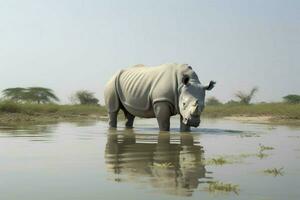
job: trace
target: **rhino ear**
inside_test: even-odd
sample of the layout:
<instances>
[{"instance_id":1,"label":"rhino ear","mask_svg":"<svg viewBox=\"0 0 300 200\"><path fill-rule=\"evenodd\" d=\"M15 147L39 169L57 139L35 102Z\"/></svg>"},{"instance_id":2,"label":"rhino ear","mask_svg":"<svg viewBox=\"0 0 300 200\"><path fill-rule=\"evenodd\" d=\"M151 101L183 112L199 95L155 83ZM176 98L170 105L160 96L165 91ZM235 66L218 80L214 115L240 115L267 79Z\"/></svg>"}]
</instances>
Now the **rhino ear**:
<instances>
[{"instance_id":1,"label":"rhino ear","mask_svg":"<svg viewBox=\"0 0 300 200\"><path fill-rule=\"evenodd\" d=\"M216 83L215 81L210 81L209 85L205 86L204 87L205 90L209 90L213 89Z\"/></svg>"},{"instance_id":2,"label":"rhino ear","mask_svg":"<svg viewBox=\"0 0 300 200\"><path fill-rule=\"evenodd\" d=\"M182 79L182 83L185 85L187 85L189 81L189 76L187 75L183 75Z\"/></svg>"}]
</instances>

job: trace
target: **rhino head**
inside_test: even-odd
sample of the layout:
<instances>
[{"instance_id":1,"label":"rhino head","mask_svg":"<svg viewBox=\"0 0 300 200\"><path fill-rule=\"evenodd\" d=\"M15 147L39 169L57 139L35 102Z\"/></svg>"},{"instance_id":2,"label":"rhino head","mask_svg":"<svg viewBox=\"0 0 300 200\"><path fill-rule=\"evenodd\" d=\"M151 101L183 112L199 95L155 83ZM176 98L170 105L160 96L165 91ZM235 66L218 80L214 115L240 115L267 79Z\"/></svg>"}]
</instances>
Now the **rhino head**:
<instances>
[{"instance_id":1,"label":"rhino head","mask_svg":"<svg viewBox=\"0 0 300 200\"><path fill-rule=\"evenodd\" d=\"M205 105L205 96L206 90L211 90L214 86L216 82L212 81L210 81L209 85L205 86L203 86L200 82L192 80L190 80L190 77L186 75L185 74L182 78L182 86L180 90L178 104L180 114L182 118L182 123L189 126L198 127L200 123L200 117Z\"/></svg>"}]
</instances>

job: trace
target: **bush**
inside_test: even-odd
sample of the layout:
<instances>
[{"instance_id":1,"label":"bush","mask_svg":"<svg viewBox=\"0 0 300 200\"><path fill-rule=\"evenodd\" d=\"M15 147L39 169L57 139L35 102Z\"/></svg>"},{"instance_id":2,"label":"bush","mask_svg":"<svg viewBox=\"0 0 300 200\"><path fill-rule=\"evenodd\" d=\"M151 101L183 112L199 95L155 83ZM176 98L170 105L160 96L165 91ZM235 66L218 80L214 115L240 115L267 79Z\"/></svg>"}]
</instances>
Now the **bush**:
<instances>
[{"instance_id":1,"label":"bush","mask_svg":"<svg viewBox=\"0 0 300 200\"><path fill-rule=\"evenodd\" d=\"M283 98L286 103L295 103L293 104L298 103L300 103L300 95L299 95L292 94L288 95L284 97Z\"/></svg>"},{"instance_id":2,"label":"bush","mask_svg":"<svg viewBox=\"0 0 300 200\"><path fill-rule=\"evenodd\" d=\"M86 90L79 90L81 91L77 91L74 95L71 96L71 101L74 103L78 103L82 105L89 105L87 104L94 105L98 105L99 100L98 99L94 97L94 93L91 92Z\"/></svg>"},{"instance_id":3,"label":"bush","mask_svg":"<svg viewBox=\"0 0 300 200\"><path fill-rule=\"evenodd\" d=\"M0 102L0 112L18 113L22 112L21 111L21 106L20 108L19 104L16 103L11 101L2 101L4 102Z\"/></svg>"},{"instance_id":4,"label":"bush","mask_svg":"<svg viewBox=\"0 0 300 200\"><path fill-rule=\"evenodd\" d=\"M212 97L207 98L206 103L206 105L218 105L222 104L217 98L212 96Z\"/></svg>"},{"instance_id":5,"label":"bush","mask_svg":"<svg viewBox=\"0 0 300 200\"><path fill-rule=\"evenodd\" d=\"M228 105L240 105L241 103L237 101L233 100L229 100L229 101L225 103Z\"/></svg>"}]
</instances>

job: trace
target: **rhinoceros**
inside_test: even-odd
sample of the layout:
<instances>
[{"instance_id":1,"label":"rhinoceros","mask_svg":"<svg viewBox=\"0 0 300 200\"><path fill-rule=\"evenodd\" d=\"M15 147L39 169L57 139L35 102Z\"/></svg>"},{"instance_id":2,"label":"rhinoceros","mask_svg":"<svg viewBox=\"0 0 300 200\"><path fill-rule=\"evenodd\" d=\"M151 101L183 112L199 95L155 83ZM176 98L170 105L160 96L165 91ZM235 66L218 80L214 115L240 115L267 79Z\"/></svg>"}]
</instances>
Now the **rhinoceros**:
<instances>
[{"instance_id":1,"label":"rhinoceros","mask_svg":"<svg viewBox=\"0 0 300 200\"><path fill-rule=\"evenodd\" d=\"M113 128L117 127L117 116L120 109L124 112L126 120L125 127L132 128L135 116L146 118L157 118L160 131L169 131L170 127L170 117L180 113L180 131L189 131L191 126L198 127L200 123L200 116L204 108L204 103L206 90L211 90L214 86L216 82L212 81L206 86L202 85L192 67L186 64L164 64L153 67L149 67L142 65L138 65L121 70L111 78L105 87L104 93L105 103L108 110L109 126Z\"/></svg>"}]
</instances>

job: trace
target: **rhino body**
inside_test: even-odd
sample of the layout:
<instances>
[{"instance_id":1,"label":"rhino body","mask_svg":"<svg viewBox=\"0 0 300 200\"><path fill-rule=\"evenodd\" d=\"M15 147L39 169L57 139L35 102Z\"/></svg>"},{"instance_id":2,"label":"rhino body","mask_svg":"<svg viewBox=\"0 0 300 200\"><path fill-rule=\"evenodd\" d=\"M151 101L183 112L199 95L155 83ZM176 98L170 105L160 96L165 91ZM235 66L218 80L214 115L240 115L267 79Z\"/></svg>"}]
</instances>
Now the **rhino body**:
<instances>
[{"instance_id":1,"label":"rhino body","mask_svg":"<svg viewBox=\"0 0 300 200\"><path fill-rule=\"evenodd\" d=\"M166 64L154 67L150 67L139 65L119 71L106 85L104 95L105 99L105 103L107 107L109 116L109 123L111 127L117 127L117 115L120 109L124 112L126 119L127 117L126 127L132 127L135 116L146 118L157 118L160 129L161 130L169 131L170 122L169 121L171 116L183 113L183 109L180 108L180 102L181 89L186 86L183 82L184 77L188 77L188 83L200 87L201 84L196 74L191 67L185 64ZM199 94L193 95L201 105L204 106L204 96L203 96L199 90ZM181 123L181 130L188 130L190 125ZM199 103L197 105L197 113L199 107ZM198 92L196 87L196 93Z\"/></svg>"}]
</instances>

